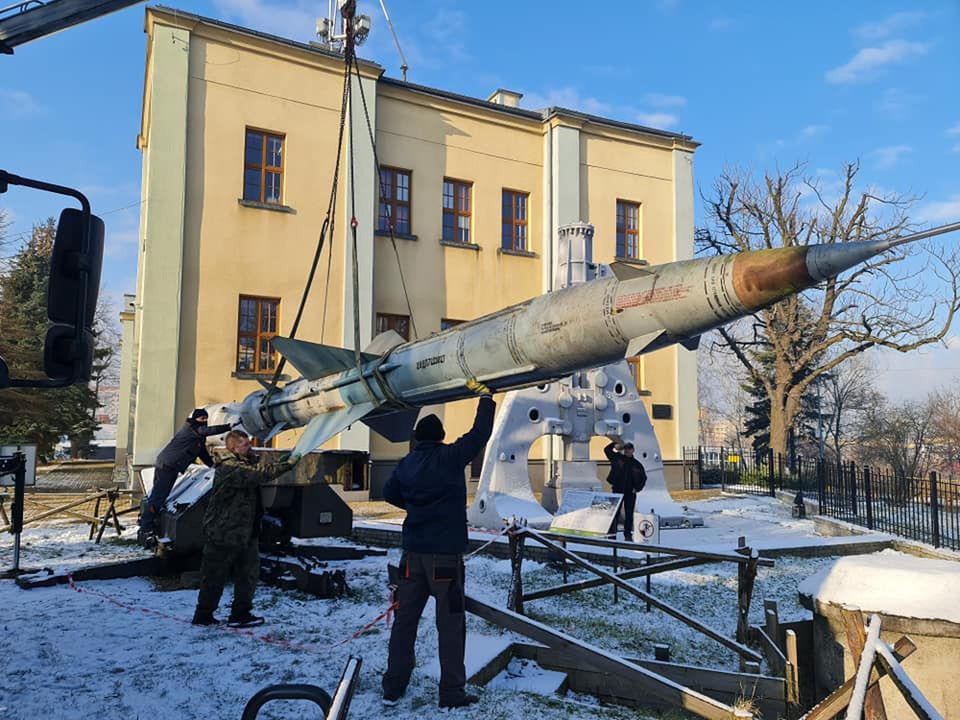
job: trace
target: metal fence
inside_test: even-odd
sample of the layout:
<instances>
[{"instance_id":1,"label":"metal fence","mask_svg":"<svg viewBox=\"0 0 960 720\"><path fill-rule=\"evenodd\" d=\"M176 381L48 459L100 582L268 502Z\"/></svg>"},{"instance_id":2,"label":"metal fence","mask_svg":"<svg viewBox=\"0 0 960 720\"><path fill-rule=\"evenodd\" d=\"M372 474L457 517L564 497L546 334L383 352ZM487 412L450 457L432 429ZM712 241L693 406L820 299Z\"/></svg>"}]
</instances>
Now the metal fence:
<instances>
[{"instance_id":1,"label":"metal fence","mask_svg":"<svg viewBox=\"0 0 960 720\"><path fill-rule=\"evenodd\" d=\"M801 457L786 458L771 451L759 452L717 447L684 449L684 462L696 463L699 487L718 487L727 491L774 496L781 489L803 492L808 497L817 499L821 514L873 529L960 551L960 481L942 478L935 472L924 478L914 478L849 462L827 462Z\"/></svg>"}]
</instances>

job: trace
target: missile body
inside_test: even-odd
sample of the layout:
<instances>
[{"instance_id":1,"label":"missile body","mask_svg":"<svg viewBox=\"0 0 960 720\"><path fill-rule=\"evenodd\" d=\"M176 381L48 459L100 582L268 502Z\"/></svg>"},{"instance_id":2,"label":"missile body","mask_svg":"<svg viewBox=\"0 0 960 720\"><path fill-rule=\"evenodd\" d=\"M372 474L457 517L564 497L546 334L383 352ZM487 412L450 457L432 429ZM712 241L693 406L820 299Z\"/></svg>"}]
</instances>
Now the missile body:
<instances>
[{"instance_id":1,"label":"missile body","mask_svg":"<svg viewBox=\"0 0 960 720\"><path fill-rule=\"evenodd\" d=\"M265 389L251 394L242 403L226 408L226 416L239 417L248 431L262 439L289 428L310 425L297 444L296 452L308 452L359 419L393 441L407 441L418 408L471 396L464 383L472 377L499 391L546 383L581 369L596 367L678 343L694 348L700 335L813 286L895 246L959 228L958 223L894 240L767 249L674 262L652 267L613 263L610 275L548 293L413 342L404 342L397 333L382 333L358 360L354 351L277 337L273 345L304 376L269 394Z\"/></svg>"}]
</instances>

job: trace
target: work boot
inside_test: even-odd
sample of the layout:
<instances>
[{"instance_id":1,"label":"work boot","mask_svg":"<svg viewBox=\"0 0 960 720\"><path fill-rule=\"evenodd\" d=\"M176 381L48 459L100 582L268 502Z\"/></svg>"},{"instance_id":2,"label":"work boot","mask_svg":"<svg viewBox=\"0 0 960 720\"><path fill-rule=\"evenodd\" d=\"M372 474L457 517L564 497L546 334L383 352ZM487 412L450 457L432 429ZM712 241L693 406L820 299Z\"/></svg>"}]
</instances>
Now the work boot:
<instances>
[{"instance_id":1,"label":"work boot","mask_svg":"<svg viewBox=\"0 0 960 720\"><path fill-rule=\"evenodd\" d=\"M191 622L193 625L206 626L216 626L220 624L220 621L214 616L212 612L202 612L198 610L195 613Z\"/></svg>"},{"instance_id":2,"label":"work boot","mask_svg":"<svg viewBox=\"0 0 960 720\"><path fill-rule=\"evenodd\" d=\"M463 696L455 700L441 701L440 700L439 707L443 709L450 708L455 708L466 707L476 703L479 701L479 697L473 694L465 693Z\"/></svg>"},{"instance_id":3,"label":"work boot","mask_svg":"<svg viewBox=\"0 0 960 720\"><path fill-rule=\"evenodd\" d=\"M382 697L382 704L386 707L393 707L399 704L400 699L402 698L402 694L389 694L385 693Z\"/></svg>"},{"instance_id":4,"label":"work boot","mask_svg":"<svg viewBox=\"0 0 960 720\"><path fill-rule=\"evenodd\" d=\"M265 621L263 617L257 616L249 612L239 614L231 614L227 621L228 627L235 628L243 628L256 626L264 624Z\"/></svg>"}]
</instances>

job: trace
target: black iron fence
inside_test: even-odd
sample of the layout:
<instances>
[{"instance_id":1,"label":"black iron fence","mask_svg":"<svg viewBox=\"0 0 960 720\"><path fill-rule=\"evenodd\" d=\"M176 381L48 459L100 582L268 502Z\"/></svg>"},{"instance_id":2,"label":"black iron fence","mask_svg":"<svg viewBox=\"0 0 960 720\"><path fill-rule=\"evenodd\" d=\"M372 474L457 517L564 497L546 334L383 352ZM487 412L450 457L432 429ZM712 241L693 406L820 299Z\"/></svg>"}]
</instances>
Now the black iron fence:
<instances>
[{"instance_id":1,"label":"black iron fence","mask_svg":"<svg viewBox=\"0 0 960 720\"><path fill-rule=\"evenodd\" d=\"M784 456L768 451L761 452L721 447L700 447L684 450L684 462L695 463L698 471L691 486L718 487L726 491L776 496L777 490L801 491L808 498L817 500L821 514L873 529L960 551L960 482L931 473L925 478L914 478L849 462L821 462L816 459Z\"/></svg>"}]
</instances>

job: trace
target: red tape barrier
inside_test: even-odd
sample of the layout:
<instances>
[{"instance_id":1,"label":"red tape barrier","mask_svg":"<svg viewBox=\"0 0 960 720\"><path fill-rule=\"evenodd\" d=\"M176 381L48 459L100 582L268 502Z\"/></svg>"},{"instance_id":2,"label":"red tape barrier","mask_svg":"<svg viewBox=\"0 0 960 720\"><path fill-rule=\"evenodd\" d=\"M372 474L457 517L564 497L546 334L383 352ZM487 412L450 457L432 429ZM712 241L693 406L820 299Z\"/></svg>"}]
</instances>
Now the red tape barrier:
<instances>
[{"instance_id":1,"label":"red tape barrier","mask_svg":"<svg viewBox=\"0 0 960 720\"><path fill-rule=\"evenodd\" d=\"M69 587L77 593L91 595L107 601L116 606L129 612L136 612L161 618L188 625L193 625L190 621L160 611L128 604L101 592L80 586L75 582L71 573L67 577ZM228 631L282 647L319 654L323 654L329 652L329 646L322 647L317 645L296 643L267 634L258 634L248 629L242 628L235 628L222 624L212 628ZM390 626L393 613L399 605L394 601L386 610L356 632L333 646L337 647L355 639L369 630L382 619L386 618L386 625Z\"/></svg>"}]
</instances>

